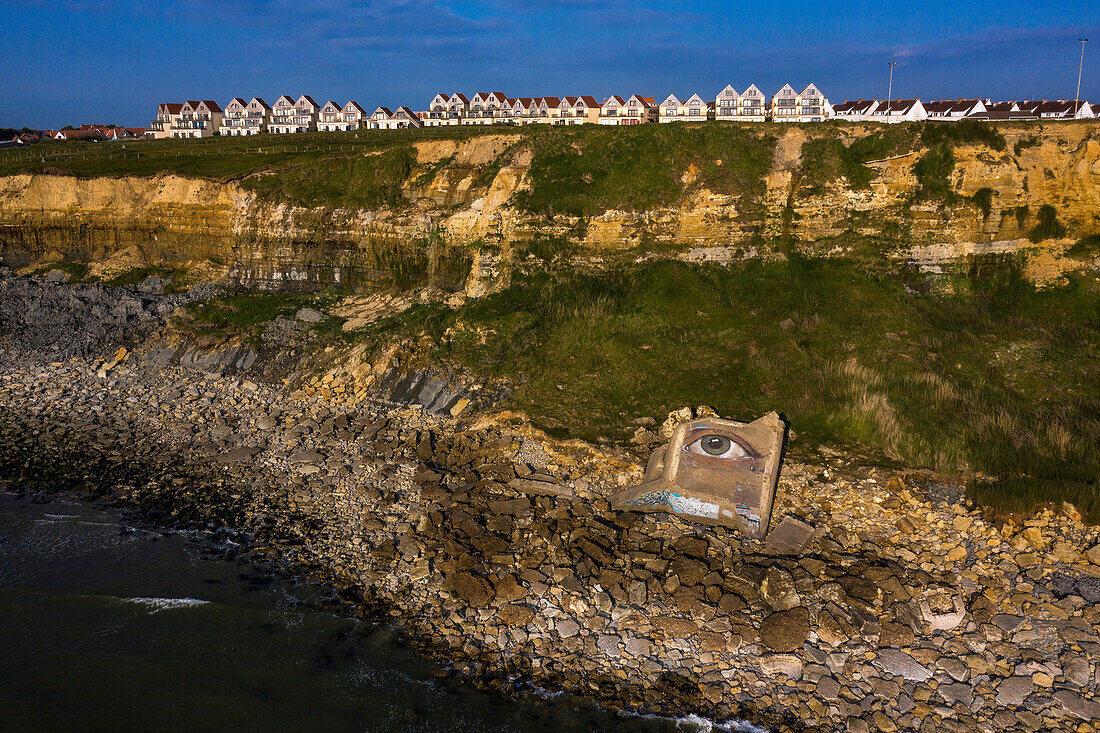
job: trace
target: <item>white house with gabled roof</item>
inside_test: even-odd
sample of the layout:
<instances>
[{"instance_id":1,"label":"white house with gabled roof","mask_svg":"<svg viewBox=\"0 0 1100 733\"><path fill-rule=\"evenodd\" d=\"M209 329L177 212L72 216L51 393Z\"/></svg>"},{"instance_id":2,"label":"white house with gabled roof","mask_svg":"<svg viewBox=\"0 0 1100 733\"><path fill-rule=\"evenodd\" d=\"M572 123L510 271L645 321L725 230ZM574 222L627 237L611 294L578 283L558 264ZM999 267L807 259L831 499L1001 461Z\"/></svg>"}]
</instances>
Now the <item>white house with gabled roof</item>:
<instances>
[{"instance_id":1,"label":"white house with gabled roof","mask_svg":"<svg viewBox=\"0 0 1100 733\"><path fill-rule=\"evenodd\" d=\"M507 104L507 96L501 92L478 92L470 99L468 112L462 121L463 125L489 125L494 123L497 111Z\"/></svg>"},{"instance_id":2,"label":"white house with gabled roof","mask_svg":"<svg viewBox=\"0 0 1100 733\"><path fill-rule=\"evenodd\" d=\"M601 107L599 102L594 96L588 95L583 95L577 97L573 107L573 112L572 119L566 124L587 124L585 123L598 124L600 112Z\"/></svg>"},{"instance_id":3,"label":"white house with gabled roof","mask_svg":"<svg viewBox=\"0 0 1100 733\"><path fill-rule=\"evenodd\" d=\"M751 84L739 95L738 114L738 121L747 122L765 122L767 113L766 97L755 84Z\"/></svg>"},{"instance_id":4,"label":"white house with gabled roof","mask_svg":"<svg viewBox=\"0 0 1100 733\"><path fill-rule=\"evenodd\" d=\"M309 132L317 129L317 122L320 106L313 98L308 95L302 94L295 102L295 114L293 118L293 124L298 128L294 132Z\"/></svg>"},{"instance_id":5,"label":"white house with gabled roof","mask_svg":"<svg viewBox=\"0 0 1100 733\"><path fill-rule=\"evenodd\" d=\"M245 125L246 119L248 102L241 98L233 98L225 106L220 134L224 136L240 136L249 134Z\"/></svg>"},{"instance_id":6,"label":"white house with gabled roof","mask_svg":"<svg viewBox=\"0 0 1100 733\"><path fill-rule=\"evenodd\" d=\"M823 121L831 117L832 110L827 99L814 84L810 83L800 92L796 93L790 84L786 84L772 97L771 118L773 122L786 122L803 123Z\"/></svg>"},{"instance_id":7,"label":"white house with gabled roof","mask_svg":"<svg viewBox=\"0 0 1100 733\"><path fill-rule=\"evenodd\" d=\"M715 119L723 121L736 121L739 104L739 95L735 88L731 85L727 84L725 88L718 93L715 98Z\"/></svg>"},{"instance_id":8,"label":"white house with gabled roof","mask_svg":"<svg viewBox=\"0 0 1100 733\"><path fill-rule=\"evenodd\" d=\"M856 100L848 100L833 106L833 114L835 119L847 121L866 121L870 119L872 114L877 110L880 104L879 100L875 99L867 100L860 99Z\"/></svg>"},{"instance_id":9,"label":"white house with gabled roof","mask_svg":"<svg viewBox=\"0 0 1100 733\"><path fill-rule=\"evenodd\" d=\"M656 106L653 99L636 94L626 99L618 95L612 95L602 104L598 124L619 126L640 124L654 120Z\"/></svg>"},{"instance_id":10,"label":"white house with gabled roof","mask_svg":"<svg viewBox=\"0 0 1100 733\"><path fill-rule=\"evenodd\" d=\"M958 121L975 114L986 112L985 103L980 99L960 99L950 100L939 100L924 102L923 105L929 121Z\"/></svg>"},{"instance_id":11,"label":"white house with gabled roof","mask_svg":"<svg viewBox=\"0 0 1100 733\"><path fill-rule=\"evenodd\" d=\"M338 126L342 126L342 107L335 101L329 99L321 108L318 113L317 124L318 130L324 132L331 132L339 130Z\"/></svg>"},{"instance_id":12,"label":"white house with gabled roof","mask_svg":"<svg viewBox=\"0 0 1100 733\"><path fill-rule=\"evenodd\" d=\"M528 113L528 111L533 102L533 98L529 97L520 97L510 100L510 119L512 123L521 125L526 123L525 117Z\"/></svg>"},{"instance_id":13,"label":"white house with gabled roof","mask_svg":"<svg viewBox=\"0 0 1100 733\"><path fill-rule=\"evenodd\" d=\"M880 103L870 115L868 119L875 122L894 123L922 121L928 118L928 114L924 105L918 97L913 99L895 99Z\"/></svg>"},{"instance_id":14,"label":"white house with gabled roof","mask_svg":"<svg viewBox=\"0 0 1100 733\"><path fill-rule=\"evenodd\" d=\"M382 106L378 106L371 114L368 123L369 129L392 129L390 126L393 116L393 112L388 107Z\"/></svg>"},{"instance_id":15,"label":"white house with gabled roof","mask_svg":"<svg viewBox=\"0 0 1100 733\"><path fill-rule=\"evenodd\" d=\"M424 126L431 127L444 126L448 124L447 112L450 101L451 95L442 92L436 94L432 99L428 105L427 114L424 119Z\"/></svg>"},{"instance_id":16,"label":"white house with gabled roof","mask_svg":"<svg viewBox=\"0 0 1100 733\"><path fill-rule=\"evenodd\" d=\"M280 95L272 106L271 119L269 126L269 131L276 134L285 134L293 132L298 132L293 122L296 112L294 98L287 95Z\"/></svg>"},{"instance_id":17,"label":"white house with gabled roof","mask_svg":"<svg viewBox=\"0 0 1100 733\"><path fill-rule=\"evenodd\" d=\"M536 115L535 122L542 124L554 124L558 118L560 111L561 98L551 96L538 98L538 103L536 106Z\"/></svg>"},{"instance_id":18,"label":"white house with gabled roof","mask_svg":"<svg viewBox=\"0 0 1100 733\"><path fill-rule=\"evenodd\" d=\"M183 103L162 103L158 105L156 118L152 120L145 133L145 137L156 139L162 139L172 137L172 128L179 117L183 107Z\"/></svg>"},{"instance_id":19,"label":"white house with gabled roof","mask_svg":"<svg viewBox=\"0 0 1100 733\"><path fill-rule=\"evenodd\" d=\"M343 130L356 130L362 128L367 117L367 113L363 107L353 100L349 100L342 109L343 125Z\"/></svg>"},{"instance_id":20,"label":"white house with gabled roof","mask_svg":"<svg viewBox=\"0 0 1100 733\"><path fill-rule=\"evenodd\" d=\"M447 124L454 125L459 125L466 116L470 108L470 100L463 94L454 92L448 101L447 118Z\"/></svg>"},{"instance_id":21,"label":"white house with gabled roof","mask_svg":"<svg viewBox=\"0 0 1100 733\"><path fill-rule=\"evenodd\" d=\"M682 122L691 122L706 121L708 117L708 104L698 94L694 94L685 100L681 100L674 94L670 94L658 107L658 114L657 118L659 123Z\"/></svg>"},{"instance_id":22,"label":"white house with gabled roof","mask_svg":"<svg viewBox=\"0 0 1100 733\"><path fill-rule=\"evenodd\" d=\"M170 129L172 138L199 138L212 137L219 132L223 116L223 110L217 103L211 100L192 100L184 103L179 116Z\"/></svg>"},{"instance_id":23,"label":"white house with gabled roof","mask_svg":"<svg viewBox=\"0 0 1100 733\"><path fill-rule=\"evenodd\" d=\"M406 106L402 106L392 111L388 108L379 106L371 115L368 124L371 129L414 129L422 126L421 116Z\"/></svg>"}]
</instances>

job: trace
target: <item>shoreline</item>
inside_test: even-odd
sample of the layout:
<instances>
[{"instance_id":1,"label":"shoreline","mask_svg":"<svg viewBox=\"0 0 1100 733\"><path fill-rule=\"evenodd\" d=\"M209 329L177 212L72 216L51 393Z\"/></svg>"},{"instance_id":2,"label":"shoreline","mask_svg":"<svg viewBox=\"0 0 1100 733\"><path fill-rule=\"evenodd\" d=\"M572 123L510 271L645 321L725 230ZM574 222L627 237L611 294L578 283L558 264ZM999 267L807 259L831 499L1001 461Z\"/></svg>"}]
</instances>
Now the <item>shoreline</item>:
<instances>
[{"instance_id":1,"label":"shoreline","mask_svg":"<svg viewBox=\"0 0 1100 733\"><path fill-rule=\"evenodd\" d=\"M49 485L62 475L88 492L163 512L167 522L214 521L251 534L295 567L365 591L354 603L379 611L427 653L493 690L519 679L636 713L698 714L712 720L745 719L775 729L964 730L991 725L1001 729L1092 725L1100 668L1100 532L1065 513L1041 512L1022 525L994 526L949 497L929 496L895 472L788 463L783 467L772 526L788 513L806 518L818 531L802 556L773 555L733 531L684 522L673 516L612 512L605 497L641 473L630 457L548 440L508 413L439 418L416 408L392 408L292 396L288 387L158 365L141 349L100 377L96 362L80 357L50 363L4 347L0 334L0 439L11 448L0 461L0 481L16 486Z\"/></svg>"}]
</instances>

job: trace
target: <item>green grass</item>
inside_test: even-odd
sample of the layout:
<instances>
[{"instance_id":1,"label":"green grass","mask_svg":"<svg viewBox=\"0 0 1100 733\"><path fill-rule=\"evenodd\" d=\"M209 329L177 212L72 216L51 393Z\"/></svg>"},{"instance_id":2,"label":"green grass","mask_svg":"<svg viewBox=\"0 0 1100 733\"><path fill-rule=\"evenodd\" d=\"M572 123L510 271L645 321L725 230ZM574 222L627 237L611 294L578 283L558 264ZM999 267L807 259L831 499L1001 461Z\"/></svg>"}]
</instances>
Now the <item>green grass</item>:
<instances>
[{"instance_id":1,"label":"green grass","mask_svg":"<svg viewBox=\"0 0 1100 733\"><path fill-rule=\"evenodd\" d=\"M288 202L299 206L312 207L323 205L354 208L378 208L385 206L396 208L403 204L402 187L409 177L416 162L415 150L408 146L400 146L379 151L373 154L344 158L317 157L242 181L242 187L255 191L267 200Z\"/></svg>"},{"instance_id":2,"label":"green grass","mask_svg":"<svg viewBox=\"0 0 1100 733\"><path fill-rule=\"evenodd\" d=\"M135 268L117 273L110 278L103 281L104 284L113 287L130 286L137 285L149 277L158 277L169 281L165 287L165 293L179 292L187 289L190 284L190 272L184 268L161 266Z\"/></svg>"},{"instance_id":3,"label":"green grass","mask_svg":"<svg viewBox=\"0 0 1100 733\"><path fill-rule=\"evenodd\" d=\"M941 144L947 144L952 146L965 145L974 145L988 147L996 151L1004 151L1006 147L1006 141L999 129L985 122L977 120L961 120L953 123L927 123L921 129L921 141L924 146L931 148Z\"/></svg>"},{"instance_id":4,"label":"green grass","mask_svg":"<svg viewBox=\"0 0 1100 733\"><path fill-rule=\"evenodd\" d=\"M42 264L26 273L31 276L40 276L48 274L51 270L60 270L70 275L70 282L84 282L88 275L89 267L86 263L57 261Z\"/></svg>"},{"instance_id":5,"label":"green grass","mask_svg":"<svg viewBox=\"0 0 1100 733\"><path fill-rule=\"evenodd\" d=\"M166 294L185 290L192 285L192 273L185 268L165 266L155 266L134 268L114 273L111 277L104 279L89 274L89 265L85 263L60 261L41 264L25 274L32 276L42 276L53 270L62 270L70 275L69 283L100 283L112 287L133 286L139 284L147 278L153 276L169 280L165 288Z\"/></svg>"},{"instance_id":6,"label":"green grass","mask_svg":"<svg viewBox=\"0 0 1100 733\"><path fill-rule=\"evenodd\" d=\"M796 453L829 444L883 463L929 468L949 474L990 476L971 485L975 496L1003 510L1018 512L1040 501L1071 501L1094 518L1100 518L1096 478L1100 465L1100 294L1095 279L1073 279L1068 287L1038 291L1022 280L1013 261L983 261L922 296L912 276L870 271L846 262L792 258L788 261L723 267L664 262L635 265L597 274L536 273L521 279L508 289L454 311L437 306L420 306L378 329L375 335L427 333L439 347L434 358L453 361L477 373L515 379L512 406L527 411L538 425L560 436L627 438L632 418L647 415L659 419L680 406L706 404L731 417L751 418L773 409L784 413L797 437L791 444Z\"/></svg>"},{"instance_id":7,"label":"green grass","mask_svg":"<svg viewBox=\"0 0 1100 733\"><path fill-rule=\"evenodd\" d=\"M954 169L955 161L953 148L949 143L941 142L930 149L918 160L913 169L920 188L917 198L932 199L938 199L948 201L953 200L955 195L950 184L950 176Z\"/></svg>"},{"instance_id":8,"label":"green grass","mask_svg":"<svg viewBox=\"0 0 1100 733\"><path fill-rule=\"evenodd\" d=\"M216 332L244 334L255 333L258 327L267 325L279 316L291 318L303 307L326 308L347 294L340 288L329 288L315 293L301 293L279 292L267 293L243 292L188 304L184 307L191 317L190 329L199 332ZM181 322L179 326L189 325Z\"/></svg>"},{"instance_id":9,"label":"green grass","mask_svg":"<svg viewBox=\"0 0 1100 733\"><path fill-rule=\"evenodd\" d=\"M1084 259L1091 259L1100 256L1100 233L1096 233L1080 238L1067 252L1068 256Z\"/></svg>"},{"instance_id":10,"label":"green grass","mask_svg":"<svg viewBox=\"0 0 1100 733\"><path fill-rule=\"evenodd\" d=\"M885 126L881 129L854 139L846 145L839 135L840 128L835 128L836 135L815 137L805 142L802 149L802 184L814 192L820 191L824 185L844 178L852 189L867 189L877 174L876 170L864 164L870 160L879 160L905 153L911 150L918 137L918 126L907 124Z\"/></svg>"},{"instance_id":11,"label":"green grass","mask_svg":"<svg viewBox=\"0 0 1100 733\"><path fill-rule=\"evenodd\" d=\"M529 175L530 189L516 194L516 203L527 212L547 216L558 214L592 217L610 209L640 211L674 204L690 192L703 187L719 193L756 197L764 190L764 178L771 167L776 131L769 127L732 126L713 124L687 125L646 124L633 127L586 127L540 130L532 138L534 153Z\"/></svg>"},{"instance_id":12,"label":"green grass","mask_svg":"<svg viewBox=\"0 0 1100 733\"><path fill-rule=\"evenodd\" d=\"M1041 142L1038 135L1031 135L1017 141L1013 146L1013 151L1015 156L1019 157L1024 150L1040 145Z\"/></svg>"},{"instance_id":13,"label":"green grass","mask_svg":"<svg viewBox=\"0 0 1100 733\"><path fill-rule=\"evenodd\" d=\"M920 141L927 150L914 166L913 170L920 187L915 199L938 200L950 203L956 200L957 196L951 187L950 178L955 166L954 148L961 145L984 146L996 151L1006 150L1006 141L1000 130L984 122L972 120L962 120L954 123L929 123L921 126Z\"/></svg>"},{"instance_id":14,"label":"green grass","mask_svg":"<svg viewBox=\"0 0 1100 733\"><path fill-rule=\"evenodd\" d=\"M243 137L221 137L185 140L139 140L122 143L50 142L14 149L0 151L0 175L47 172L85 177L108 176L149 176L165 173L223 181L235 180L256 172L277 170L324 159L354 158L363 154L404 147L421 140L464 139L486 133L484 129L452 127L413 130L337 132ZM522 132L521 128L509 128L509 132Z\"/></svg>"}]
</instances>

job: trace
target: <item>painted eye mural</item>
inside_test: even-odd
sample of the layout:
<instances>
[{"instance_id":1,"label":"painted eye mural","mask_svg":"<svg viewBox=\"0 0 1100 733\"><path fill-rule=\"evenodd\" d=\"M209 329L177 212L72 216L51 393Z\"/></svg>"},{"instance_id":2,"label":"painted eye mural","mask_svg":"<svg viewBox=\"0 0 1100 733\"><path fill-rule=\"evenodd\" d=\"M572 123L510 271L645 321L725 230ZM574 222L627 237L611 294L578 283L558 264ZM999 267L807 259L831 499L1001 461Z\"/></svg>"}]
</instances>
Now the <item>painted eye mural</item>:
<instances>
[{"instance_id":1,"label":"painted eye mural","mask_svg":"<svg viewBox=\"0 0 1100 733\"><path fill-rule=\"evenodd\" d=\"M786 426L776 413L772 412L750 423L714 418L699 419L679 425L667 444L659 447L651 455L643 482L612 497L612 504L619 510L671 512L695 520L739 529L756 538L764 538L768 530L779 472Z\"/></svg>"},{"instance_id":2,"label":"painted eye mural","mask_svg":"<svg viewBox=\"0 0 1100 733\"><path fill-rule=\"evenodd\" d=\"M756 457L751 448L738 437L714 432L709 425L689 432L686 438L687 444L682 447L682 451L705 457L726 460L751 460Z\"/></svg>"}]
</instances>

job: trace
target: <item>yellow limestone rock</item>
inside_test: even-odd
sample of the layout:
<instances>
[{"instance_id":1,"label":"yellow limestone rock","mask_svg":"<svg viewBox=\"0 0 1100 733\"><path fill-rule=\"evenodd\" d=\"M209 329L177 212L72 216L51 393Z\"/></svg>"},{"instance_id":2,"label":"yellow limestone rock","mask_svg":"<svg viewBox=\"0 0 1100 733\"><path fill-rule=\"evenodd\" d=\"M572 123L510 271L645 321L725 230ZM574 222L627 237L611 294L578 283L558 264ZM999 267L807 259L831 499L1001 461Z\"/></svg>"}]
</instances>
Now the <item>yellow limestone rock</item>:
<instances>
[{"instance_id":1,"label":"yellow limestone rock","mask_svg":"<svg viewBox=\"0 0 1100 733\"><path fill-rule=\"evenodd\" d=\"M98 371L99 378L106 378L108 372L128 358L129 354L128 350L124 347L120 347L112 358L101 365Z\"/></svg>"}]
</instances>

